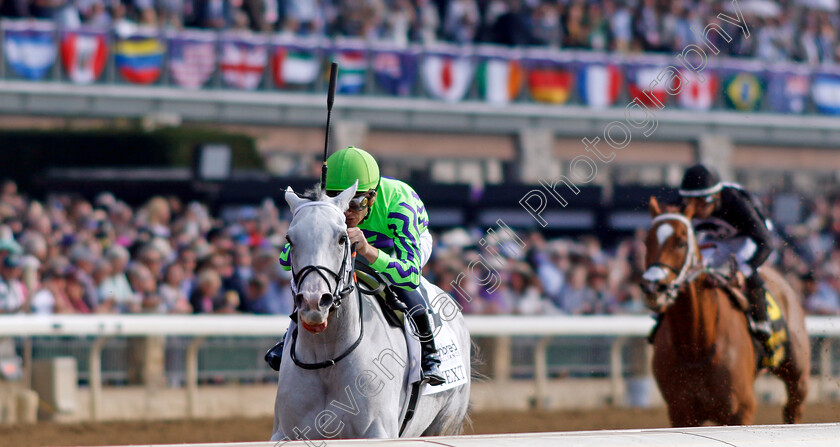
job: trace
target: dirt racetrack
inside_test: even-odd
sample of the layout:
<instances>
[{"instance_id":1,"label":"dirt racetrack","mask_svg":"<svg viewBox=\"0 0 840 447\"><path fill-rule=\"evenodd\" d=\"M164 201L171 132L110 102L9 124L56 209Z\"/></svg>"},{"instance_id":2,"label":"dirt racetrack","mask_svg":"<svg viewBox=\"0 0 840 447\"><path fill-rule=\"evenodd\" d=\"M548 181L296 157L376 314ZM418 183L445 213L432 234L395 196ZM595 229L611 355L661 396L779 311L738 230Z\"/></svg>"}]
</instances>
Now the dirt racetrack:
<instances>
[{"instance_id":1,"label":"dirt racetrack","mask_svg":"<svg viewBox=\"0 0 840 447\"><path fill-rule=\"evenodd\" d=\"M235 442L268 440L273 422L268 418L253 419L208 420L196 421L89 423L66 425L50 423L16 427L0 427L0 447L63 446L71 445L78 446L213 442ZM466 433L493 433L584 430L589 429L652 428L668 426L664 408L650 409L618 409L606 408L601 410L538 412L485 412L472 415L473 425ZM805 422L840 422L840 403L808 405L805 410ZM781 406L765 406L758 409L756 424L777 424L781 422Z\"/></svg>"}]
</instances>

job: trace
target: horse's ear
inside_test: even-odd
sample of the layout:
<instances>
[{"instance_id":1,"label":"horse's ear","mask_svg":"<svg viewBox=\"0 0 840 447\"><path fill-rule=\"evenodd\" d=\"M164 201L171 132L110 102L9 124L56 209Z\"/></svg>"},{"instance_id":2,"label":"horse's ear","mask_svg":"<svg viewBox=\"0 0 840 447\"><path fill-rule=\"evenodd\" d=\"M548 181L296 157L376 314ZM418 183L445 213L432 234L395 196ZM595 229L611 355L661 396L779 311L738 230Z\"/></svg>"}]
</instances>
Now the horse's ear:
<instances>
[{"instance_id":1,"label":"horse's ear","mask_svg":"<svg viewBox=\"0 0 840 447\"><path fill-rule=\"evenodd\" d=\"M346 211L348 209L350 200L353 198L356 193L358 185L358 179L356 182L337 196L331 199L334 204L339 207L342 211Z\"/></svg>"},{"instance_id":2,"label":"horse's ear","mask_svg":"<svg viewBox=\"0 0 840 447\"><path fill-rule=\"evenodd\" d=\"M293 214L297 208L304 203L308 202L309 200L299 197L293 190L289 185L286 190L285 195L285 199L289 206Z\"/></svg>"},{"instance_id":3,"label":"horse's ear","mask_svg":"<svg viewBox=\"0 0 840 447\"><path fill-rule=\"evenodd\" d=\"M683 210L683 214L684 214L686 218L690 220L693 216L695 212L695 208L694 201L690 201L684 208Z\"/></svg>"},{"instance_id":4,"label":"horse's ear","mask_svg":"<svg viewBox=\"0 0 840 447\"><path fill-rule=\"evenodd\" d=\"M650 198L649 205L649 209L652 217L655 217L662 213L658 202L658 201L655 196L651 196Z\"/></svg>"}]
</instances>

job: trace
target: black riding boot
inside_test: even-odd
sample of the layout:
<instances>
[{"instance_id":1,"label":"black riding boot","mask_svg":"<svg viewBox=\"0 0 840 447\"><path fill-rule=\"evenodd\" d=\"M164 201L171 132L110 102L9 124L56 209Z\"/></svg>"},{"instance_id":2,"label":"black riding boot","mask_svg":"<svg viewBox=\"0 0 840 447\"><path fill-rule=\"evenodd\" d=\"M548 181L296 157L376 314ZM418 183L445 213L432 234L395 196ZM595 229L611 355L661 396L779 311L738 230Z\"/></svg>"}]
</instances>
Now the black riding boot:
<instances>
[{"instance_id":1,"label":"black riding boot","mask_svg":"<svg viewBox=\"0 0 840 447\"><path fill-rule=\"evenodd\" d=\"M284 344L285 336L280 339L280 340L277 344L266 352L264 359L273 370L278 371L280 367Z\"/></svg>"},{"instance_id":2,"label":"black riding boot","mask_svg":"<svg viewBox=\"0 0 840 447\"><path fill-rule=\"evenodd\" d=\"M753 318L755 329L762 341L765 345L772 335L772 329L768 317L765 295L766 291L765 283L758 272L756 272L746 279L747 292L750 308L750 313Z\"/></svg>"},{"instance_id":3,"label":"black riding boot","mask_svg":"<svg viewBox=\"0 0 840 447\"><path fill-rule=\"evenodd\" d=\"M446 380L443 374L440 370L440 359L437 352L433 335L431 320L432 314L430 307L420 292L415 289L405 289L397 287L391 288L409 309L407 313L412 319L418 332L418 337L421 344L422 352L421 366L423 379L433 386L445 384Z\"/></svg>"}]
</instances>

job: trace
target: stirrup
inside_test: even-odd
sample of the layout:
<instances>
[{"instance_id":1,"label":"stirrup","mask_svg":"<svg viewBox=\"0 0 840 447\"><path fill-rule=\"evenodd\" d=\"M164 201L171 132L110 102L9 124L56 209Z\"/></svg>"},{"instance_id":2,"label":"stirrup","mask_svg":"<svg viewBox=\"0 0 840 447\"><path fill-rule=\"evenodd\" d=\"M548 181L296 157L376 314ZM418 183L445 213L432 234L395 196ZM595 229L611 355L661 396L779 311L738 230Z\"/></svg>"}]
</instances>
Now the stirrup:
<instances>
[{"instance_id":1,"label":"stirrup","mask_svg":"<svg viewBox=\"0 0 840 447\"><path fill-rule=\"evenodd\" d=\"M422 381L428 383L433 386L441 385L446 383L446 380L443 374L440 370L439 365L440 360L439 360L434 352L422 357L421 364L421 373Z\"/></svg>"}]
</instances>

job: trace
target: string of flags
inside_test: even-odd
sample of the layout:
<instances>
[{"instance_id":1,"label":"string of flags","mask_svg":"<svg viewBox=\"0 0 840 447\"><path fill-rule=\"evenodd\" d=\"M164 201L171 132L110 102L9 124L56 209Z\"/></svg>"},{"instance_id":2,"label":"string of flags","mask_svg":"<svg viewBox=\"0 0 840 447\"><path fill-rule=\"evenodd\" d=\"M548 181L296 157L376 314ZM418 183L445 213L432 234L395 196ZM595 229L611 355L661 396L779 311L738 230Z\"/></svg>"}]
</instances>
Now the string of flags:
<instances>
[{"instance_id":1,"label":"string of flags","mask_svg":"<svg viewBox=\"0 0 840 447\"><path fill-rule=\"evenodd\" d=\"M618 107L635 100L647 105L697 111L720 109L747 112L766 110L778 113L798 114L810 112L840 116L840 69L792 64L764 64L749 60L711 59L701 74L679 67L681 75L673 77L674 86L655 82L663 68L676 63L664 55L619 55L589 52L485 46L420 46L398 47L388 43L300 38L284 38L241 32L135 30L121 35L106 29L58 29L53 22L3 20L0 24L7 77L36 81L61 79L74 84L101 83L111 60L116 79L123 83L146 85L166 83L186 89L210 88L215 75L223 88L242 90L306 90L322 87L331 59L339 63L338 93L349 95L370 94L393 96L427 97L447 102L482 101L494 107L525 102L559 105L570 104L593 108Z\"/></svg>"}]
</instances>

